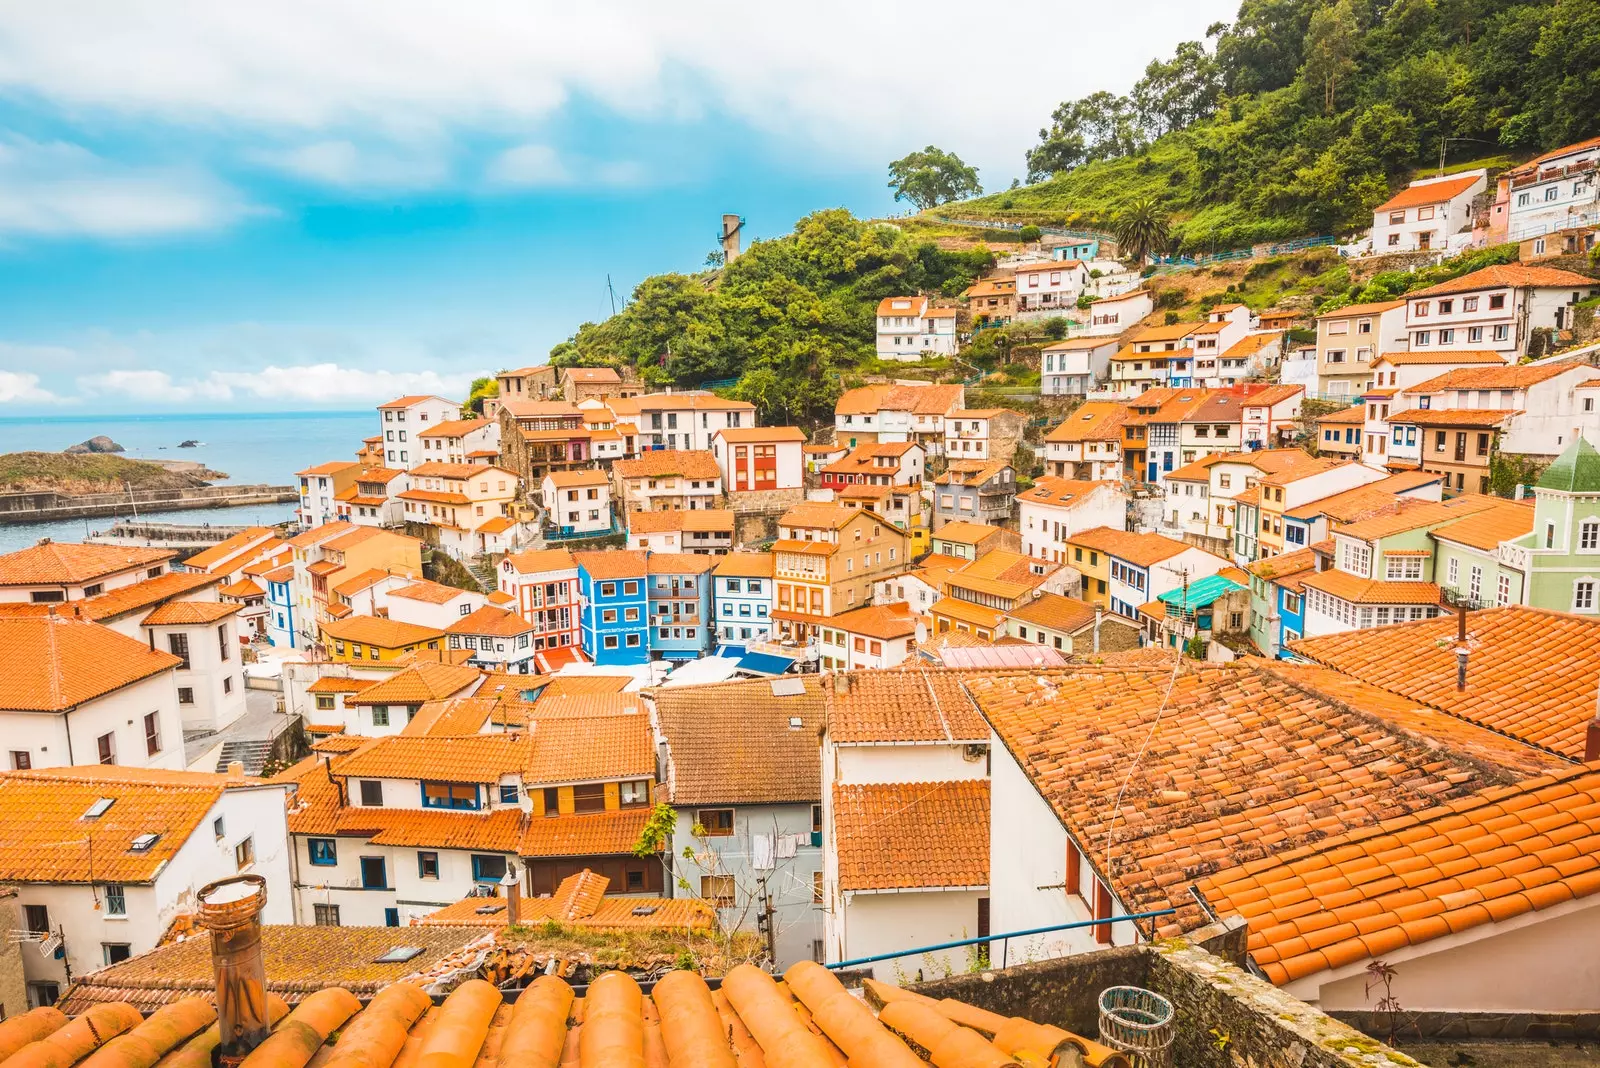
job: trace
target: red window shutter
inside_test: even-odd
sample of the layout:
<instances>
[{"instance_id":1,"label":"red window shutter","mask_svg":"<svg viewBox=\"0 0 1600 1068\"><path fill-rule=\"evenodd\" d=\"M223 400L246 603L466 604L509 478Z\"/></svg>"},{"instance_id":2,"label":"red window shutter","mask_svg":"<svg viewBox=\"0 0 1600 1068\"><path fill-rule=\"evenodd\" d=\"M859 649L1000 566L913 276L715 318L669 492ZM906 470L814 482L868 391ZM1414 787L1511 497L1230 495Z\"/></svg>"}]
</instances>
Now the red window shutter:
<instances>
[{"instance_id":1,"label":"red window shutter","mask_svg":"<svg viewBox=\"0 0 1600 1068\"><path fill-rule=\"evenodd\" d=\"M1110 894L1106 887L1097 881L1095 888L1095 904L1094 915L1097 920L1105 920L1110 918L1112 913L1112 906ZM1095 935L1097 943L1110 945L1112 938L1112 932L1109 924L1101 924L1095 927Z\"/></svg>"},{"instance_id":2,"label":"red window shutter","mask_svg":"<svg viewBox=\"0 0 1600 1068\"><path fill-rule=\"evenodd\" d=\"M1068 894L1080 894L1081 854L1073 840L1069 837L1066 847L1066 860L1065 889Z\"/></svg>"}]
</instances>

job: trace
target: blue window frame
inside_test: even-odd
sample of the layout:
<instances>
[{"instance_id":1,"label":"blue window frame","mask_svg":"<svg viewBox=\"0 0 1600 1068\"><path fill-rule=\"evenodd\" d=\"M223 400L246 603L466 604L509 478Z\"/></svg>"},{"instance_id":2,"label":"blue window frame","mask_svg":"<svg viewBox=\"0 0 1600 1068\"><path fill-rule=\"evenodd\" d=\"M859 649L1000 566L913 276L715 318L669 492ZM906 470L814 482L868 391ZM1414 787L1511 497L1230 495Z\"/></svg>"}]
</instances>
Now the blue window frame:
<instances>
[{"instance_id":1,"label":"blue window frame","mask_svg":"<svg viewBox=\"0 0 1600 1068\"><path fill-rule=\"evenodd\" d=\"M473 854L471 858L473 878L475 882L484 883L497 883L506 874L506 860L504 856L494 855Z\"/></svg>"},{"instance_id":2,"label":"blue window frame","mask_svg":"<svg viewBox=\"0 0 1600 1068\"><path fill-rule=\"evenodd\" d=\"M519 790L517 785L513 784L502 784L499 788L499 800L501 804L510 805L516 805L519 801Z\"/></svg>"},{"instance_id":3,"label":"blue window frame","mask_svg":"<svg viewBox=\"0 0 1600 1068\"><path fill-rule=\"evenodd\" d=\"M421 786L422 792L422 807L427 808L434 808L468 810L480 809L479 789L476 784L467 784L432 782L423 782Z\"/></svg>"},{"instance_id":4,"label":"blue window frame","mask_svg":"<svg viewBox=\"0 0 1600 1068\"><path fill-rule=\"evenodd\" d=\"M318 866L333 866L337 864L336 840L327 838L310 838L308 842L309 863Z\"/></svg>"}]
</instances>

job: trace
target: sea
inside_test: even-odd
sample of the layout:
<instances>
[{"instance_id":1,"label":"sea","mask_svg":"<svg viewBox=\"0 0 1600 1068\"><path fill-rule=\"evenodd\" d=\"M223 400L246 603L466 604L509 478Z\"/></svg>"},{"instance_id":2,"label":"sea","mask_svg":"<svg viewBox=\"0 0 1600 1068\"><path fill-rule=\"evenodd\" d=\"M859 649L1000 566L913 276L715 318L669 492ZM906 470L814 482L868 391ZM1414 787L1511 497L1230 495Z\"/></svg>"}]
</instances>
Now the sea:
<instances>
[{"instance_id":1,"label":"sea","mask_svg":"<svg viewBox=\"0 0 1600 1068\"><path fill-rule=\"evenodd\" d=\"M360 411L315 411L276 413L185 413L53 416L0 419L0 453L23 451L58 451L97 435L106 435L124 447L124 457L197 461L229 477L219 483L297 485L296 471L329 460L354 458L363 438L379 431L377 412L369 409ZM286 503L225 508L139 513L141 518L184 523L211 523L217 525L272 524L292 518L294 505ZM105 518L0 525L0 553L34 544L40 538L77 542L91 531L107 529L114 520ZM185 439L202 443L195 448L178 448Z\"/></svg>"}]
</instances>

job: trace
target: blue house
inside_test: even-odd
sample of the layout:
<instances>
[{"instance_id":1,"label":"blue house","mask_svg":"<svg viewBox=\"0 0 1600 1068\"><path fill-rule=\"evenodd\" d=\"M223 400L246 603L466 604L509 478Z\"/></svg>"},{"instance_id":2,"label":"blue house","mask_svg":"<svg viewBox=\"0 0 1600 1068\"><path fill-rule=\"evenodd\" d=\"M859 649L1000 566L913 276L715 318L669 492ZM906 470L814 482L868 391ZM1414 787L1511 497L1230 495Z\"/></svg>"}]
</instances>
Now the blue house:
<instances>
[{"instance_id":1,"label":"blue house","mask_svg":"<svg viewBox=\"0 0 1600 1068\"><path fill-rule=\"evenodd\" d=\"M740 552L721 556L713 575L713 601L715 612L716 641L720 645L736 644L741 647L749 642L770 640L772 628L771 612L774 604L773 554Z\"/></svg>"},{"instance_id":2,"label":"blue house","mask_svg":"<svg viewBox=\"0 0 1600 1068\"><path fill-rule=\"evenodd\" d=\"M1097 257L1099 245L1098 239L1088 238L1055 238L1050 240L1050 246L1055 260L1062 261L1078 260L1087 262L1093 260Z\"/></svg>"},{"instance_id":3,"label":"blue house","mask_svg":"<svg viewBox=\"0 0 1600 1068\"><path fill-rule=\"evenodd\" d=\"M1263 654L1280 658L1286 658L1285 646L1304 635L1304 579L1316 572L1315 554L1308 548L1257 561L1247 568L1251 576L1251 640Z\"/></svg>"},{"instance_id":4,"label":"blue house","mask_svg":"<svg viewBox=\"0 0 1600 1068\"><path fill-rule=\"evenodd\" d=\"M648 643L650 659L681 661L693 660L710 655L716 633L712 607L712 572L719 558L708 555L649 552L647 556L649 627Z\"/></svg>"},{"instance_id":5,"label":"blue house","mask_svg":"<svg viewBox=\"0 0 1600 1068\"><path fill-rule=\"evenodd\" d=\"M580 598L581 645L585 653L596 665L637 665L650 661L648 573L648 553L643 551L610 550L572 553L577 566Z\"/></svg>"},{"instance_id":6,"label":"blue house","mask_svg":"<svg viewBox=\"0 0 1600 1068\"><path fill-rule=\"evenodd\" d=\"M271 646L283 648L296 648L296 638L293 599L290 591L293 575L293 565L285 565L268 572L264 577L267 588L267 635Z\"/></svg>"}]
</instances>

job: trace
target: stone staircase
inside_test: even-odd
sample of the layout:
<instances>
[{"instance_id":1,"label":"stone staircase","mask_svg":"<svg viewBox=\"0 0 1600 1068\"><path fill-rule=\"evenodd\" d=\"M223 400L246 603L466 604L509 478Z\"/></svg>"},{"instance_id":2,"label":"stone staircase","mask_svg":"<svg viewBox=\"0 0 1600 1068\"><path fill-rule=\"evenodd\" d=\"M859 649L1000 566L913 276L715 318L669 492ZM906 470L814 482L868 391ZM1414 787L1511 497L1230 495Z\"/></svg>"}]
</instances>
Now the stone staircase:
<instances>
[{"instance_id":1,"label":"stone staircase","mask_svg":"<svg viewBox=\"0 0 1600 1068\"><path fill-rule=\"evenodd\" d=\"M243 765L245 774L249 776L259 776L271 755L273 744L272 740L243 740L225 742L219 754L216 772L227 773L229 763L237 761Z\"/></svg>"},{"instance_id":2,"label":"stone staircase","mask_svg":"<svg viewBox=\"0 0 1600 1068\"><path fill-rule=\"evenodd\" d=\"M480 557L466 567L478 582L483 592L487 594L495 591L498 587L497 571L494 560Z\"/></svg>"}]
</instances>

